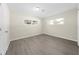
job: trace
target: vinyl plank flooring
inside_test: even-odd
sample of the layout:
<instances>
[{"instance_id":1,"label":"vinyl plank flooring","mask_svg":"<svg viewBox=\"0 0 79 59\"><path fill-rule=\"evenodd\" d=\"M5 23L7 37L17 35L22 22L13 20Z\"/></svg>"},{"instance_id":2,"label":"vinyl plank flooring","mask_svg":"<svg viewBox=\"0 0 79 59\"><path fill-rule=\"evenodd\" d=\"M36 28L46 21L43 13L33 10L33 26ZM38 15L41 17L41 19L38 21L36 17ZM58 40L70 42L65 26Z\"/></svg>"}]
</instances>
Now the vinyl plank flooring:
<instances>
[{"instance_id":1,"label":"vinyl plank flooring","mask_svg":"<svg viewBox=\"0 0 79 59\"><path fill-rule=\"evenodd\" d=\"M69 40L67 40L60 38L56 37L43 34L39 35L33 37L25 38L18 40L17 40L11 42L7 52L6 55L77 55L78 53L78 48L77 43Z\"/></svg>"}]
</instances>

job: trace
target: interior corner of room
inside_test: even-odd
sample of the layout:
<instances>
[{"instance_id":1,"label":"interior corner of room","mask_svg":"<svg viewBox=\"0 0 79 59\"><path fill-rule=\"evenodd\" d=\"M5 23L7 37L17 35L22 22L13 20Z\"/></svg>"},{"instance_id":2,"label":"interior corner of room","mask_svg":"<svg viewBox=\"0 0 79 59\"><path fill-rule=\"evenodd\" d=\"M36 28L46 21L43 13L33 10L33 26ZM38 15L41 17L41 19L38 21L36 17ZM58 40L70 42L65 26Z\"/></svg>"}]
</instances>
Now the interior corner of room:
<instances>
[{"instance_id":1,"label":"interior corner of room","mask_svg":"<svg viewBox=\"0 0 79 59\"><path fill-rule=\"evenodd\" d=\"M58 3L55 4L51 3L53 4L46 3L48 4L36 3L35 4L33 3L25 4L21 3L23 4L19 3L10 3L4 4L6 3L1 3L0 6L0 54L4 55L8 49L9 45L10 47L10 42L21 40L25 38L30 38L36 36L37 36L36 39L39 35L43 36L41 35L47 35L49 40L49 37L53 37L69 41L76 42L78 45L77 46L79 45L79 41L78 37L79 31L78 32L79 28L78 30L79 26L78 28L79 22L78 20L79 16L78 18L79 12L78 7L75 5L79 5L74 3L73 4L69 3L70 4L66 3L64 4L60 3L62 4L56 4ZM63 49L65 48L64 46ZM35 42L37 42L36 40ZM63 40L62 42L64 42ZM40 41L41 43L41 40Z\"/></svg>"}]
</instances>

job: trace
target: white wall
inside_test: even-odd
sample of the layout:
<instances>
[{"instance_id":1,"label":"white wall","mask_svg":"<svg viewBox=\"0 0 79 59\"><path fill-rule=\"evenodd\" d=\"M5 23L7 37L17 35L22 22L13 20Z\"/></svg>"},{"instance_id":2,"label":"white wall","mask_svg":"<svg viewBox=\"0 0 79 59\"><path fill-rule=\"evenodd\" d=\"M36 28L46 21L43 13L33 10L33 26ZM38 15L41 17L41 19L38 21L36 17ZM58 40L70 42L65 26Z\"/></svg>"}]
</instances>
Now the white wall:
<instances>
[{"instance_id":1,"label":"white wall","mask_svg":"<svg viewBox=\"0 0 79 59\"><path fill-rule=\"evenodd\" d=\"M25 15L22 14L22 15L15 13L11 13L10 25L10 29L11 29L10 33L11 37L10 35L11 39L11 40L15 40L23 38L25 38L36 35L41 34L48 34L49 35L58 37L63 38L74 41L77 41L77 10L75 9L71 9L73 10L69 10L59 14L46 18L41 18L33 17ZM60 25L55 25L57 24L53 25L48 24L50 20L53 20L58 18L64 18L64 24ZM28 25L24 23L25 18L26 19L32 19L30 20L34 19L39 20L39 23L35 25Z\"/></svg>"},{"instance_id":2,"label":"white wall","mask_svg":"<svg viewBox=\"0 0 79 59\"><path fill-rule=\"evenodd\" d=\"M10 33L11 37L10 35L11 41L13 40L22 39L20 38L25 38L36 35L41 34L41 22L39 18L25 15L21 15L16 13L11 13L10 26L10 30L11 28ZM24 23L24 20L27 20L25 19L36 20L38 21L38 24L30 25Z\"/></svg>"},{"instance_id":3,"label":"white wall","mask_svg":"<svg viewBox=\"0 0 79 59\"><path fill-rule=\"evenodd\" d=\"M0 29L1 27L0 36L0 54L5 54L8 48L10 42L9 38L9 10L7 4L3 4L3 2L0 6ZM7 30L8 32L6 32Z\"/></svg>"},{"instance_id":4,"label":"white wall","mask_svg":"<svg viewBox=\"0 0 79 59\"><path fill-rule=\"evenodd\" d=\"M77 27L78 31L77 29L78 32L77 34L78 34L77 36L78 40L78 46L79 46L79 3L78 5L77 16L77 22L78 20L77 25L78 29Z\"/></svg>"},{"instance_id":5,"label":"white wall","mask_svg":"<svg viewBox=\"0 0 79 59\"><path fill-rule=\"evenodd\" d=\"M77 39L78 37L78 47L79 45L79 9L77 12L77 17L78 15L77 20L78 20L77 25L78 23L78 27L77 30L78 28L77 32L78 31L77 35L78 33Z\"/></svg>"},{"instance_id":6,"label":"white wall","mask_svg":"<svg viewBox=\"0 0 79 59\"><path fill-rule=\"evenodd\" d=\"M53 36L54 36L67 39L74 41L77 41L77 13L76 9L74 9L72 10L66 11L62 13L49 17L45 19L44 20L44 24L45 22L43 29L43 33ZM58 18L64 18L64 24L60 25L55 25L57 24L51 25L49 24L50 20L54 20Z\"/></svg>"}]
</instances>

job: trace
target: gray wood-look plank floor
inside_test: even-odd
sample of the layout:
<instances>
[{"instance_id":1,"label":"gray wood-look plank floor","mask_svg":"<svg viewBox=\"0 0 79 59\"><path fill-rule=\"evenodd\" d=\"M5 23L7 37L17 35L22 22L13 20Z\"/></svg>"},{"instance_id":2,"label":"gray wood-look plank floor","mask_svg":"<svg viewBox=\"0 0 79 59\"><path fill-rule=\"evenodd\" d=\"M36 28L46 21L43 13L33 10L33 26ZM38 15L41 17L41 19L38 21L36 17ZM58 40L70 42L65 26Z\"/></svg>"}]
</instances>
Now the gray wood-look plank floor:
<instances>
[{"instance_id":1,"label":"gray wood-look plank floor","mask_svg":"<svg viewBox=\"0 0 79 59\"><path fill-rule=\"evenodd\" d=\"M49 35L48 35L43 34L39 35L32 37L20 39L21 40L16 40L11 42L7 52L6 55L77 55L78 53L78 48L77 43L72 41L60 38L56 37L49 36Z\"/></svg>"}]
</instances>

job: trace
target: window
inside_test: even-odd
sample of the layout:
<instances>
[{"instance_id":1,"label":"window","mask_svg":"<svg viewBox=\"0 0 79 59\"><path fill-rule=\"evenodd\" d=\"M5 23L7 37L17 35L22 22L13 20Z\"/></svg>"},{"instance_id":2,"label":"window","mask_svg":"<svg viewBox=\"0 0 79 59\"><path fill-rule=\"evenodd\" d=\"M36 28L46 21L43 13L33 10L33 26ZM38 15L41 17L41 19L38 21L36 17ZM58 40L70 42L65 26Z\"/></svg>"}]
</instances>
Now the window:
<instances>
[{"instance_id":1,"label":"window","mask_svg":"<svg viewBox=\"0 0 79 59\"><path fill-rule=\"evenodd\" d=\"M56 19L57 24L64 24L64 18L58 18L60 19Z\"/></svg>"},{"instance_id":2,"label":"window","mask_svg":"<svg viewBox=\"0 0 79 59\"><path fill-rule=\"evenodd\" d=\"M52 20L51 19L49 23L52 25L63 24L64 24L64 18L57 18L59 19Z\"/></svg>"}]
</instances>

